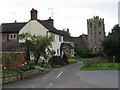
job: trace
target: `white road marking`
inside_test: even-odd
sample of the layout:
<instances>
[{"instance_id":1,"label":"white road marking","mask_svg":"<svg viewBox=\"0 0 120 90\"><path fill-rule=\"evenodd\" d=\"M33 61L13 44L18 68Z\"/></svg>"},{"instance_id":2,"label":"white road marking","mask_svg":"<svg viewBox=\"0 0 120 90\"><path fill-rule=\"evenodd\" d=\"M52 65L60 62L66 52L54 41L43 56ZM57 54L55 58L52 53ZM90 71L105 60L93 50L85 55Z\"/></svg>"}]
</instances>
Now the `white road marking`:
<instances>
[{"instance_id":1,"label":"white road marking","mask_svg":"<svg viewBox=\"0 0 120 90\"><path fill-rule=\"evenodd\" d=\"M59 78L63 72L62 70L62 72L58 74L57 78Z\"/></svg>"},{"instance_id":2,"label":"white road marking","mask_svg":"<svg viewBox=\"0 0 120 90\"><path fill-rule=\"evenodd\" d=\"M52 86L54 84L50 83L49 86Z\"/></svg>"}]
</instances>

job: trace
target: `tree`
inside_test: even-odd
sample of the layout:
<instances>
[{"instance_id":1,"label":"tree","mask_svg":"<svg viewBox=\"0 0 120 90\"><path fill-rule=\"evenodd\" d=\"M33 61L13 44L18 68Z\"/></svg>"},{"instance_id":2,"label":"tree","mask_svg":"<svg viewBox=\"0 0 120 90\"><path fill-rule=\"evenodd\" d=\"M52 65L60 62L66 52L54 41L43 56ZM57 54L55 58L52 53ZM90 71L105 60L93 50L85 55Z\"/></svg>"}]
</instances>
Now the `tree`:
<instances>
[{"instance_id":1,"label":"tree","mask_svg":"<svg viewBox=\"0 0 120 90\"><path fill-rule=\"evenodd\" d=\"M102 44L104 52L106 55L112 58L114 55L116 58L116 62L120 62L120 61L118 61L120 57L120 29L119 25L115 25L111 31L111 34L110 31L107 37L106 37Z\"/></svg>"},{"instance_id":2,"label":"tree","mask_svg":"<svg viewBox=\"0 0 120 90\"><path fill-rule=\"evenodd\" d=\"M29 51L30 47L30 42L28 38L30 38L32 36L28 33L23 33L18 35L18 39L23 40L25 40L26 44L26 51L25 58L26 60L30 60L30 51L29 53L30 49Z\"/></svg>"},{"instance_id":3,"label":"tree","mask_svg":"<svg viewBox=\"0 0 120 90\"><path fill-rule=\"evenodd\" d=\"M53 38L52 37L44 36L39 36L27 34L21 34L18 36L22 36L26 35L27 36L23 38L27 39L25 40L27 45L30 45L28 46L29 48L29 52L31 52L34 56L36 63L37 66L38 62L39 58L40 60L40 56L45 56L46 54L46 48L47 48L52 44Z\"/></svg>"}]
</instances>

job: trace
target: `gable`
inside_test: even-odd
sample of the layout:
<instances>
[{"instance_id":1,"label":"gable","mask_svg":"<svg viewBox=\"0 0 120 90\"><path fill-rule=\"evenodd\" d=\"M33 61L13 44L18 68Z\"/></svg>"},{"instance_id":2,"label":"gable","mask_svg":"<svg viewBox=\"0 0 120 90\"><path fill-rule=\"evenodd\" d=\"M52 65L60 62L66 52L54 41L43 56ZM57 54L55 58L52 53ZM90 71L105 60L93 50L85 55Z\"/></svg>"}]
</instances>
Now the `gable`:
<instances>
[{"instance_id":1,"label":"gable","mask_svg":"<svg viewBox=\"0 0 120 90\"><path fill-rule=\"evenodd\" d=\"M33 35L39 35L43 36L46 35L46 31L48 31L44 26L37 21L36 20L32 20L30 21L20 30L19 34L25 33L29 33Z\"/></svg>"}]
</instances>

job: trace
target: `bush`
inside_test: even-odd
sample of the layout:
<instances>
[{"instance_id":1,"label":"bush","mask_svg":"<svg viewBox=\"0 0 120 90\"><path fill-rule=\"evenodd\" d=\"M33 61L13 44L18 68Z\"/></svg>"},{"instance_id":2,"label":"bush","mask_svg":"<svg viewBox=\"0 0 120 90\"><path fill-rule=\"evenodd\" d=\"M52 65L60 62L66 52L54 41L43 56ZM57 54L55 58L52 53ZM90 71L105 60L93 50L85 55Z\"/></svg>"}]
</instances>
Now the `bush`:
<instances>
[{"instance_id":1,"label":"bush","mask_svg":"<svg viewBox=\"0 0 120 90\"><path fill-rule=\"evenodd\" d=\"M52 58L47 62L50 63L52 67L54 67L64 65L64 63L63 59L59 56L52 56L54 57L50 57Z\"/></svg>"},{"instance_id":2,"label":"bush","mask_svg":"<svg viewBox=\"0 0 120 90\"><path fill-rule=\"evenodd\" d=\"M63 60L65 64L66 64L70 63L68 62L68 58L66 54L63 55Z\"/></svg>"}]
</instances>

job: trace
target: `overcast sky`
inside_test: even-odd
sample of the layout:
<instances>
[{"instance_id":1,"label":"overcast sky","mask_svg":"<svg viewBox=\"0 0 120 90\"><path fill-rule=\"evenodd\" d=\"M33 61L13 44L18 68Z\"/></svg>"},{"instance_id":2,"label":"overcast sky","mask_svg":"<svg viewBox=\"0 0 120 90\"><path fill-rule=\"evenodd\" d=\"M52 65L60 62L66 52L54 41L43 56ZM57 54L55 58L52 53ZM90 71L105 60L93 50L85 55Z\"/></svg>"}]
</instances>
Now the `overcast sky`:
<instances>
[{"instance_id":1,"label":"overcast sky","mask_svg":"<svg viewBox=\"0 0 120 90\"><path fill-rule=\"evenodd\" d=\"M47 8L54 8L52 9L53 13L54 25L57 29L61 30L65 28L69 28L70 32L72 36L79 36L84 33L85 34L87 34L87 19L93 18L93 16L99 16L100 18L104 18L105 24L105 30L107 34L112 29L115 24L118 24L118 1L120 0L1 0L0 5L0 23L10 23L15 21L16 19L18 23L19 22L26 22L30 20L30 11L33 7L34 8L37 10L38 10L38 19L43 20L47 19L51 16L51 10Z\"/></svg>"}]
</instances>

